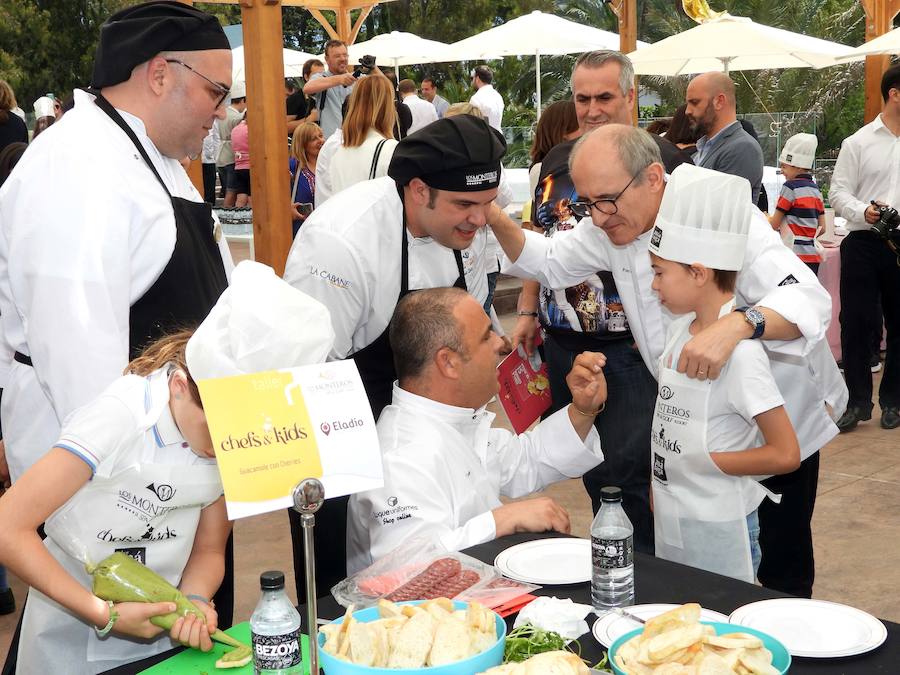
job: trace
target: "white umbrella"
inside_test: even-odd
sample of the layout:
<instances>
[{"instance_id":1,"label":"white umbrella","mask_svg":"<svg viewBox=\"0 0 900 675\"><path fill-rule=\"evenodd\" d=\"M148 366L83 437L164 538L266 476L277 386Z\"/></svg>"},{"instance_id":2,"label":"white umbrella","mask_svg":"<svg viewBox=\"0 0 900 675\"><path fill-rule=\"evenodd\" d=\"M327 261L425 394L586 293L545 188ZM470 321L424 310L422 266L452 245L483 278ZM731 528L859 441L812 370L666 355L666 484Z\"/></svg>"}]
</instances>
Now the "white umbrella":
<instances>
[{"instance_id":1,"label":"white umbrella","mask_svg":"<svg viewBox=\"0 0 900 675\"><path fill-rule=\"evenodd\" d=\"M848 52L838 60L843 62L853 60L870 55L885 54L900 54L900 28L897 28L874 39Z\"/></svg>"},{"instance_id":2,"label":"white umbrella","mask_svg":"<svg viewBox=\"0 0 900 675\"><path fill-rule=\"evenodd\" d=\"M389 65L393 67L399 79L399 66L429 62L429 55L444 50L449 46L445 43L423 38L411 33L395 31L386 34L378 35L369 40L351 45L348 50L351 64L355 64L364 55L375 55L378 65Z\"/></svg>"},{"instance_id":3,"label":"white umbrella","mask_svg":"<svg viewBox=\"0 0 900 675\"><path fill-rule=\"evenodd\" d=\"M283 49L284 71L284 77L302 77L302 68L304 63L311 58L321 58L315 55L288 49ZM232 77L233 82L246 81L244 54L244 45L232 49L233 59Z\"/></svg>"},{"instance_id":4,"label":"white umbrella","mask_svg":"<svg viewBox=\"0 0 900 675\"><path fill-rule=\"evenodd\" d=\"M538 117L540 113L541 90L540 85L540 56L570 54L602 49L619 49L620 39L617 34L574 22L552 14L534 11L496 27L449 45L446 50L432 54L426 62L440 62L470 60L484 60L506 56L517 56L534 55L536 60L536 85ZM647 43L638 43L639 49Z\"/></svg>"},{"instance_id":5,"label":"white umbrella","mask_svg":"<svg viewBox=\"0 0 900 675\"><path fill-rule=\"evenodd\" d=\"M629 55L635 67L636 74L673 76L719 70L750 70L805 67L821 68L836 65L838 57L846 54L849 48L844 45L756 23L749 18L732 16L725 14L686 31L664 39Z\"/></svg>"}]
</instances>

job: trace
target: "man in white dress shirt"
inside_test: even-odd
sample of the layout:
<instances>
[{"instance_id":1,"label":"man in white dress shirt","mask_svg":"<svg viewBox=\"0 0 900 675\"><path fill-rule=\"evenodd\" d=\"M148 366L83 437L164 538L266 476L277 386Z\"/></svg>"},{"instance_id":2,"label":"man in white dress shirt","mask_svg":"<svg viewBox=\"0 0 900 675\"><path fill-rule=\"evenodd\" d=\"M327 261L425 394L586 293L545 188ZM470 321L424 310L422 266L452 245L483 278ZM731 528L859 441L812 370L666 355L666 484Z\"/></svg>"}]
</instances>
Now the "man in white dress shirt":
<instances>
[{"instance_id":1,"label":"man in white dress shirt","mask_svg":"<svg viewBox=\"0 0 900 675\"><path fill-rule=\"evenodd\" d=\"M838 214L847 219L847 227L850 231L840 248L841 339L844 369L850 396L848 409L837 425L842 432L851 431L860 421L871 420L873 387L870 367L870 336L880 333L882 313L887 333L887 347L884 371L879 391L882 429L900 428L900 300L900 270L897 253L889 247L886 227L878 224L880 216L878 205L900 208L900 66L893 66L885 72L881 84L884 106L881 114L842 143L831 184L830 199ZM895 223L892 242L899 243Z\"/></svg>"},{"instance_id":2,"label":"man in white dress shirt","mask_svg":"<svg viewBox=\"0 0 900 675\"><path fill-rule=\"evenodd\" d=\"M473 70L472 81L472 86L476 89L476 93L470 98L470 103L479 108L486 117L492 127L502 132L501 128L503 113L505 106L502 96L493 86L493 72L487 65L479 65Z\"/></svg>"},{"instance_id":3,"label":"man in white dress shirt","mask_svg":"<svg viewBox=\"0 0 900 675\"><path fill-rule=\"evenodd\" d=\"M578 477L602 461L599 437L592 422L606 402L603 356L586 352L579 355L567 379L574 402L543 421L533 430L517 436L503 429L490 427L495 415L484 408L499 389L495 371L503 343L476 299L459 288L428 289L407 296L398 305L389 331L399 380L394 383L392 403L383 413L377 425L384 466L385 487L351 497L348 518L348 573L359 571L413 536L428 535L438 539L447 550L458 550L515 532L570 531L568 513L549 496L502 504L498 496L522 497L566 478Z\"/></svg>"},{"instance_id":4,"label":"man in white dress shirt","mask_svg":"<svg viewBox=\"0 0 900 675\"><path fill-rule=\"evenodd\" d=\"M430 123L438 119L436 108L430 103L420 98L417 93L417 88L415 82L409 79L399 81L398 90L402 99L402 103L410 109L412 116L412 122L407 133L411 134L423 128Z\"/></svg>"}]
</instances>

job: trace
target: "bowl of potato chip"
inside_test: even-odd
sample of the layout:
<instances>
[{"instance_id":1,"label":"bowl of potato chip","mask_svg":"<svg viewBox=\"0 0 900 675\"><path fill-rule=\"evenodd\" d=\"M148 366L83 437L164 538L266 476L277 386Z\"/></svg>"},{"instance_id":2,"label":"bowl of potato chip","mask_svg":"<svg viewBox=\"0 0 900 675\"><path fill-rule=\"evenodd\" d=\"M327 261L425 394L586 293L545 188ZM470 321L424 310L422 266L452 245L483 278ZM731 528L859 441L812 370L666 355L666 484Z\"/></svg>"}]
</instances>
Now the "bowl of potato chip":
<instances>
[{"instance_id":1,"label":"bowl of potato chip","mask_svg":"<svg viewBox=\"0 0 900 675\"><path fill-rule=\"evenodd\" d=\"M506 625L499 615L477 602L468 603L439 598L434 600L396 603L381 599L377 606L354 612L352 605L343 618L321 627L319 633L319 661L326 675L393 675L413 672L434 675L470 675L500 664L503 659Z\"/></svg>"},{"instance_id":2,"label":"bowl of potato chip","mask_svg":"<svg viewBox=\"0 0 900 675\"><path fill-rule=\"evenodd\" d=\"M686 604L647 621L643 629L632 631L618 638L608 649L609 663L617 675L785 675L790 667L791 657L784 645L771 636L751 628L725 623L700 621L700 605Z\"/></svg>"}]
</instances>

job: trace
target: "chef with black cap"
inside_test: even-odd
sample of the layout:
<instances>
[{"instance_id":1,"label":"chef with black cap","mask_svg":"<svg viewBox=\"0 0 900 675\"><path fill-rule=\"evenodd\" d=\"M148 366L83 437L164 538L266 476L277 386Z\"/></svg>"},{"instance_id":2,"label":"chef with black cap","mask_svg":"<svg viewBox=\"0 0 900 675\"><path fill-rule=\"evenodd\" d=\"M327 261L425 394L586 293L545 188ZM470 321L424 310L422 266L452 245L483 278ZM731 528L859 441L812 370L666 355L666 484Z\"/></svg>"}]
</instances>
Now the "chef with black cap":
<instances>
[{"instance_id":1,"label":"chef with black cap","mask_svg":"<svg viewBox=\"0 0 900 675\"><path fill-rule=\"evenodd\" d=\"M401 140L394 152L386 177L359 183L331 197L306 220L292 246L285 269L284 280L323 303L329 309L336 338L329 357L334 360L349 358L356 360L375 418L391 401L392 385L397 376L387 330L397 302L410 292L421 289L454 286L468 291L483 305L487 295L484 253L486 212L497 195L500 178L500 162L506 150L505 138L485 121L465 114L442 119ZM317 582L325 589L345 577L346 545L345 538L347 497L328 501L317 516L317 527L327 518L330 535L316 540ZM303 578L299 528L292 516L298 591Z\"/></svg>"},{"instance_id":2,"label":"chef with black cap","mask_svg":"<svg viewBox=\"0 0 900 675\"><path fill-rule=\"evenodd\" d=\"M0 192L0 320L10 368L1 406L7 457L13 481L38 459L59 435L61 421L77 408L99 395L145 345L169 330L200 324L227 285L232 261L210 207L194 187L178 160L198 153L215 118L223 118L231 80L231 51L217 18L178 2L151 2L120 10L102 25L90 89L75 91L75 108L39 137ZM164 499L150 486L140 498L149 500L149 509L165 508ZM148 517L135 509L135 518Z\"/></svg>"}]
</instances>

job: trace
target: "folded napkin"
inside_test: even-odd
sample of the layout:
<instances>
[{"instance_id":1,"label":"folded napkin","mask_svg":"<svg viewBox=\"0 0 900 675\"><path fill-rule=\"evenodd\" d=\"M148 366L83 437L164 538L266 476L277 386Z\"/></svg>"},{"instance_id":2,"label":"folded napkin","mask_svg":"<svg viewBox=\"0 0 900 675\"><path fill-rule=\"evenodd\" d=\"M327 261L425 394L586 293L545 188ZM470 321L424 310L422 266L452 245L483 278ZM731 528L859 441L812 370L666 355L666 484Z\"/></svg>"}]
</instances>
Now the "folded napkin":
<instances>
[{"instance_id":1,"label":"folded napkin","mask_svg":"<svg viewBox=\"0 0 900 675\"><path fill-rule=\"evenodd\" d=\"M530 624L544 630L556 632L569 642L588 632L589 628L584 618L594 609L589 605L575 603L570 599L561 599L554 597L546 597L540 596L520 610L514 624L514 629L524 624Z\"/></svg>"}]
</instances>

